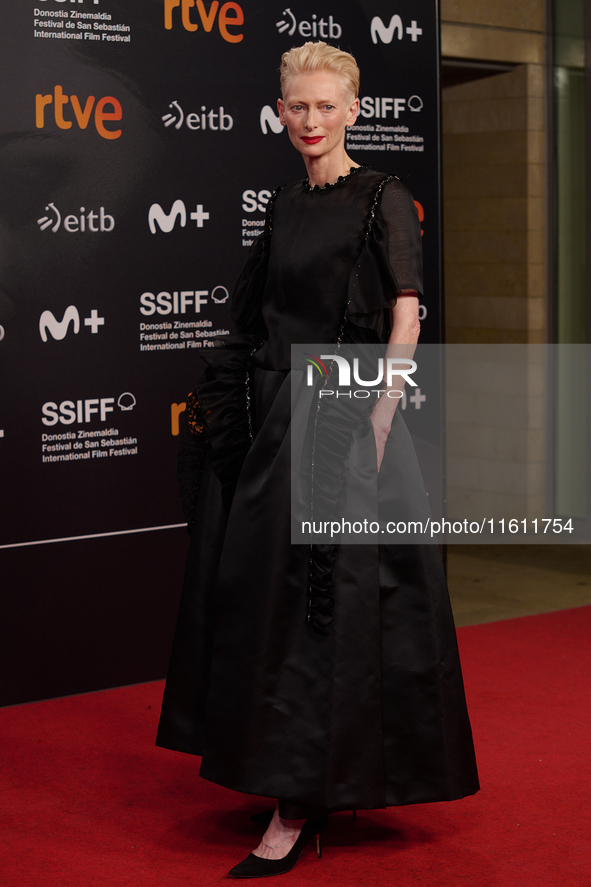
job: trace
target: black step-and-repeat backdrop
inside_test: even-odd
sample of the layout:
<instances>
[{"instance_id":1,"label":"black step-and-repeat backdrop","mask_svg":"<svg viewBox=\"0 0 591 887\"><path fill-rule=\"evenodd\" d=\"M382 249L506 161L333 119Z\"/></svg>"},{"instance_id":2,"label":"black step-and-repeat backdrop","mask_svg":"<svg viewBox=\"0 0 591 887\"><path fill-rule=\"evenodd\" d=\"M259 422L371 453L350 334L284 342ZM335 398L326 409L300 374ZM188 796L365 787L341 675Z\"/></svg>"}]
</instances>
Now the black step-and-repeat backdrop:
<instances>
[{"instance_id":1,"label":"black step-and-repeat backdrop","mask_svg":"<svg viewBox=\"0 0 591 887\"><path fill-rule=\"evenodd\" d=\"M0 453L1 477L0 560L3 617L0 621L1 704L160 677L164 673L180 586L186 542L175 486L176 437L187 394L202 369L199 353L212 346L212 338L232 329L228 311L233 283L263 222L265 205L274 187L306 175L276 116L281 52L308 39L322 39L353 52L362 67L361 114L346 143L353 159L402 177L414 193L423 227L426 274L422 341L440 341L438 33L436 0L299 1L287 8L267 0L228 2L193 0L18 0L3 9L1 36L2 95L0 259Z\"/></svg>"}]
</instances>

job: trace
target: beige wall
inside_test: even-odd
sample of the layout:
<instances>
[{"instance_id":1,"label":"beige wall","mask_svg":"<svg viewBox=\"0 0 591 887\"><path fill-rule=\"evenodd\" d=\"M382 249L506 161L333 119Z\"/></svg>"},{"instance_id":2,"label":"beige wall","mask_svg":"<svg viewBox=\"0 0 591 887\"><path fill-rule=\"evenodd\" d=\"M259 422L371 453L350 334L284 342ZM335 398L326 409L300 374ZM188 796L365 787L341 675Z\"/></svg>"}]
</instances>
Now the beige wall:
<instances>
[{"instance_id":1,"label":"beige wall","mask_svg":"<svg viewBox=\"0 0 591 887\"><path fill-rule=\"evenodd\" d=\"M447 88L443 92L443 166L446 332L447 342L494 342L499 343L544 342L546 337L545 178L544 86L543 69L541 65L520 65L511 71Z\"/></svg>"},{"instance_id":2,"label":"beige wall","mask_svg":"<svg viewBox=\"0 0 591 887\"><path fill-rule=\"evenodd\" d=\"M544 0L441 0L442 40L442 56L447 57L477 59L481 60L540 64L544 64Z\"/></svg>"},{"instance_id":3,"label":"beige wall","mask_svg":"<svg viewBox=\"0 0 591 887\"><path fill-rule=\"evenodd\" d=\"M497 62L518 64L512 71L443 89L443 156L446 335L447 342L543 342L546 338L546 159L545 155L544 0L441 0L442 57L484 62Z\"/></svg>"},{"instance_id":4,"label":"beige wall","mask_svg":"<svg viewBox=\"0 0 591 887\"><path fill-rule=\"evenodd\" d=\"M547 371L545 346L492 346L449 346L446 351L446 425L447 517L456 520L521 519L547 516L545 509L546 459L546 411ZM482 541L476 535L471 541Z\"/></svg>"},{"instance_id":5,"label":"beige wall","mask_svg":"<svg viewBox=\"0 0 591 887\"><path fill-rule=\"evenodd\" d=\"M445 88L442 97L443 151L444 262L446 334L447 343L542 343L546 341L546 258L545 45L543 0L441 0L443 58L514 64L514 69ZM545 484L545 441L543 401L544 368L532 353L519 400L506 397L511 388L493 372L487 377L477 359L473 367L462 367L463 386L448 394L448 514L460 518L479 515L493 517L538 516L544 512ZM453 367L448 367L449 380L454 379Z\"/></svg>"}]
</instances>

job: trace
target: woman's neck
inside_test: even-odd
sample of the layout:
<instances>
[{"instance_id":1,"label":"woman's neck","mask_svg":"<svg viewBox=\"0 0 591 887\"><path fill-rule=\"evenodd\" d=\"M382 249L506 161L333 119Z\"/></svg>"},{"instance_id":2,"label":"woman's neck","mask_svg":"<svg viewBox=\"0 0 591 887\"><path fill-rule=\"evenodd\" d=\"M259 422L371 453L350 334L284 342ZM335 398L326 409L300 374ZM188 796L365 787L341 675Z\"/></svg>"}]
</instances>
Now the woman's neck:
<instances>
[{"instance_id":1,"label":"woman's neck","mask_svg":"<svg viewBox=\"0 0 591 887\"><path fill-rule=\"evenodd\" d=\"M345 152L337 158L327 157L312 158L306 157L304 159L308 175L309 184L313 187L318 184L321 187L328 183L332 184L338 180L339 176L343 176L348 175L352 167L358 167L359 163L354 162Z\"/></svg>"}]
</instances>

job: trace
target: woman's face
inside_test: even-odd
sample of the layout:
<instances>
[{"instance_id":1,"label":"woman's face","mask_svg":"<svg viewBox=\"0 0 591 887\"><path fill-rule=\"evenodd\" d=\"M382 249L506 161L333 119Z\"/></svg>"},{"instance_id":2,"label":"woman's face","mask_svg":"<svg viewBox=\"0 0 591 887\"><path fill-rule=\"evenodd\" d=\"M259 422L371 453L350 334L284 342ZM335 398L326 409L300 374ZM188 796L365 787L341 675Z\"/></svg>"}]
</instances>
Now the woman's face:
<instances>
[{"instance_id":1,"label":"woman's face","mask_svg":"<svg viewBox=\"0 0 591 887\"><path fill-rule=\"evenodd\" d=\"M345 81L341 77L328 71L297 74L288 82L283 100L278 99L278 109L281 123L287 127L290 140L299 152L311 159L330 155L334 151L343 150L346 127L355 123L359 109L359 100L346 93Z\"/></svg>"}]
</instances>

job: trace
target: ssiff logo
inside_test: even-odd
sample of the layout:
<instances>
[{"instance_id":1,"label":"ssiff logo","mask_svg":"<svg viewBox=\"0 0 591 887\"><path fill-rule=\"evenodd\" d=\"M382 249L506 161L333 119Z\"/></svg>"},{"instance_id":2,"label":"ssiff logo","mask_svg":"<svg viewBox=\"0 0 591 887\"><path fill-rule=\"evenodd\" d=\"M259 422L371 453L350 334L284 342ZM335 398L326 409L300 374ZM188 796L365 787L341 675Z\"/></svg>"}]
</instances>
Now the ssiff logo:
<instances>
[{"instance_id":1,"label":"ssiff logo","mask_svg":"<svg viewBox=\"0 0 591 887\"><path fill-rule=\"evenodd\" d=\"M169 213L166 213L158 203L153 204L149 209L148 220L150 230L154 235L158 228L165 233L169 233L173 230L178 218L180 226L184 228L187 222L187 213L185 204L182 200L178 199L174 201ZM202 228L205 221L209 220L209 213L205 212L202 204L198 204L195 211L190 214L190 218L195 221L197 227Z\"/></svg>"},{"instance_id":2,"label":"ssiff logo","mask_svg":"<svg viewBox=\"0 0 591 887\"><path fill-rule=\"evenodd\" d=\"M174 125L175 130L180 130L184 123L189 130L203 130L208 129L216 131L228 131L232 129L234 120L231 115L225 112L224 107L220 106L217 111L209 110L202 104L200 113L190 113L186 115L176 99L168 105L172 112L162 116L162 120L166 129Z\"/></svg>"},{"instance_id":3,"label":"ssiff logo","mask_svg":"<svg viewBox=\"0 0 591 887\"><path fill-rule=\"evenodd\" d=\"M95 421L95 417L102 422L109 421L109 414L114 412L115 402L115 397L104 397L75 400L65 400L58 404L54 402L46 402L42 407L42 424L50 427L57 424L70 425L74 423L85 424ZM125 391L118 397L116 403L121 411L132 411L137 402L132 392ZM79 431L79 436L86 433Z\"/></svg>"},{"instance_id":4,"label":"ssiff logo","mask_svg":"<svg viewBox=\"0 0 591 887\"><path fill-rule=\"evenodd\" d=\"M365 118L373 118L384 119L391 116L395 119L399 118L400 114L408 110L415 112L421 111L423 107L422 99L417 95L413 95L408 99L400 97L379 97L365 96L360 99L360 115Z\"/></svg>"},{"instance_id":5,"label":"ssiff logo","mask_svg":"<svg viewBox=\"0 0 591 887\"><path fill-rule=\"evenodd\" d=\"M145 317L157 313L161 315L178 314L186 315L188 308L194 308L194 313L201 314L201 307L208 305L208 295L215 304L223 304L229 299L229 291L224 285L216 285L211 292L207 289L197 290L162 291L157 293L145 292L140 297L140 311ZM199 321L197 326L202 326L203 322Z\"/></svg>"},{"instance_id":6,"label":"ssiff logo","mask_svg":"<svg viewBox=\"0 0 591 887\"><path fill-rule=\"evenodd\" d=\"M218 0L213 0L206 11L204 0L164 0L164 28L170 31L173 27L173 19L178 20L178 16L173 16L174 9L179 8L182 27L188 32L196 32L201 28L207 33L211 32L216 22L220 36L227 42L233 44L242 42L244 34L233 30L244 24L244 13L241 6L235 2L226 2L220 7ZM197 17L192 13L193 7L197 7Z\"/></svg>"},{"instance_id":7,"label":"ssiff logo","mask_svg":"<svg viewBox=\"0 0 591 887\"><path fill-rule=\"evenodd\" d=\"M371 21L370 26L371 37L374 44L377 44L379 39L383 43L390 44L396 35L399 41L406 35L410 36L412 42L417 42L423 31L418 25L416 20L412 20L410 26L404 28L402 20L400 16L396 14L391 17L391 19L387 27L379 16L374 16Z\"/></svg>"},{"instance_id":8,"label":"ssiff logo","mask_svg":"<svg viewBox=\"0 0 591 887\"><path fill-rule=\"evenodd\" d=\"M311 21L302 20L299 23L290 8L285 8L282 14L285 17L275 24L280 34L286 33L290 36L294 36L296 29L301 36L306 37L338 39L342 34L342 27L338 23L334 21L333 16L329 14L328 21L323 17L319 19L317 14L313 14Z\"/></svg>"},{"instance_id":9,"label":"ssiff logo","mask_svg":"<svg viewBox=\"0 0 591 887\"><path fill-rule=\"evenodd\" d=\"M242 205L242 209L246 212L252 213L257 211L261 212L265 212L267 204L272 194L271 190L263 189L258 191L248 189L243 192L242 197L243 201ZM261 220L254 223L248 219L248 224L254 227L260 227L264 224Z\"/></svg>"}]
</instances>

